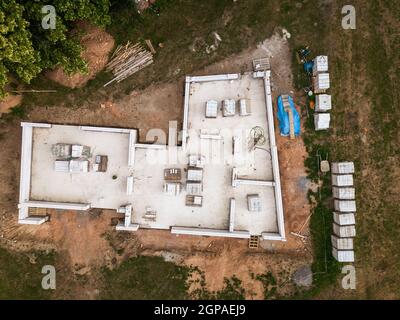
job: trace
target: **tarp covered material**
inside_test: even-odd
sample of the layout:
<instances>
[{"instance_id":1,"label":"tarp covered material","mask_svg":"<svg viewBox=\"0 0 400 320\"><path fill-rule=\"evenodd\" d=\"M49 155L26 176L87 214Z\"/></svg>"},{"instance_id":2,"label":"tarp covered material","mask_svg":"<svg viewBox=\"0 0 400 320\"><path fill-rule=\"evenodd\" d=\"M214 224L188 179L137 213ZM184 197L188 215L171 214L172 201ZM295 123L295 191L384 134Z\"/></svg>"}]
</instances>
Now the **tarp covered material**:
<instances>
[{"instance_id":1,"label":"tarp covered material","mask_svg":"<svg viewBox=\"0 0 400 320\"><path fill-rule=\"evenodd\" d=\"M279 125L280 133L283 136L289 136L290 132L290 127L289 116L288 112L285 111L282 99L282 96L278 96L278 107L277 116L279 121ZM294 105L293 99L289 95L288 97L289 104L290 106L291 111L292 110L294 125L294 130L295 136L299 136L300 134L300 117Z\"/></svg>"}]
</instances>

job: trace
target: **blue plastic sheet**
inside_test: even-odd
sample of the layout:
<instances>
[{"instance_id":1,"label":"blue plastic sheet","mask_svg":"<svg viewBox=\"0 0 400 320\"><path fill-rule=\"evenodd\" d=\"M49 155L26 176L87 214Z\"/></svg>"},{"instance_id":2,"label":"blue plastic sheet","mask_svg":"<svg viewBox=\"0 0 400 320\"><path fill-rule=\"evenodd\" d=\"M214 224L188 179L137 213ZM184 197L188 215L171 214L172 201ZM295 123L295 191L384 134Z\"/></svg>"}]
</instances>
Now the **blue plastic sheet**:
<instances>
[{"instance_id":1,"label":"blue plastic sheet","mask_svg":"<svg viewBox=\"0 0 400 320\"><path fill-rule=\"evenodd\" d=\"M282 96L278 96L278 107L277 116L279 121L279 125L280 133L283 136L289 136L290 132L290 126L289 117L288 113L284 110L284 108L282 100ZM299 136L300 134L301 129L300 122L300 117L294 105L294 104L293 100L291 96L288 96L288 99L290 107L292 111L294 123L294 130L295 136Z\"/></svg>"}]
</instances>

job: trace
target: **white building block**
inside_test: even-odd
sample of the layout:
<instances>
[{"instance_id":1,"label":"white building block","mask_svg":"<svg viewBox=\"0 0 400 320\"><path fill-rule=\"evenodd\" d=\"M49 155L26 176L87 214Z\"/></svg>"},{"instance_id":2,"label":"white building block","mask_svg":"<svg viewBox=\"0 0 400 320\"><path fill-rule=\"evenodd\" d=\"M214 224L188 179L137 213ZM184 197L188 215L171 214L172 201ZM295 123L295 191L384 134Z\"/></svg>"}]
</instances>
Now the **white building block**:
<instances>
[{"instance_id":1,"label":"white building block","mask_svg":"<svg viewBox=\"0 0 400 320\"><path fill-rule=\"evenodd\" d=\"M334 203L334 207L336 211L343 212L356 212L356 202L353 200L336 200L335 198Z\"/></svg>"},{"instance_id":2,"label":"white building block","mask_svg":"<svg viewBox=\"0 0 400 320\"><path fill-rule=\"evenodd\" d=\"M353 213L343 213L333 212L334 222L341 226L350 225L354 225L355 223L355 214Z\"/></svg>"}]
</instances>

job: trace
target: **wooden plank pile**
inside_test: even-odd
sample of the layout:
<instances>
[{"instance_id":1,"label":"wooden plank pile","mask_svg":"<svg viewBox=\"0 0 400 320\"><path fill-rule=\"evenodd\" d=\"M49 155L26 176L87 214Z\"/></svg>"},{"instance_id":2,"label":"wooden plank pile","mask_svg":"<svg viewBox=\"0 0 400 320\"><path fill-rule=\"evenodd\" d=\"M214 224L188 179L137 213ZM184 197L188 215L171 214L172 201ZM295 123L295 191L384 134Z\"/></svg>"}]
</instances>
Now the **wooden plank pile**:
<instances>
[{"instance_id":1,"label":"wooden plank pile","mask_svg":"<svg viewBox=\"0 0 400 320\"><path fill-rule=\"evenodd\" d=\"M105 84L104 83L104 87L110 84L115 81L120 82L133 74L146 67L153 63L153 56L151 52L144 49L140 42L133 45L128 41L126 45L118 47L113 54L110 61L106 66L106 70L113 72L114 78Z\"/></svg>"}]
</instances>

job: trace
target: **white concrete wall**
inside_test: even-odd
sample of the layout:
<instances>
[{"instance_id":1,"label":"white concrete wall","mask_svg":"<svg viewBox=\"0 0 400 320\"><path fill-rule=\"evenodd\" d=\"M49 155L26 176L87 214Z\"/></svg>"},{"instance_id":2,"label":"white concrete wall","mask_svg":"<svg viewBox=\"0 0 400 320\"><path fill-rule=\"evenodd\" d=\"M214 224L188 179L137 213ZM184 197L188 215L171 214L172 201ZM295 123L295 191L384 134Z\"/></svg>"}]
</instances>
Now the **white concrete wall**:
<instances>
[{"instance_id":1,"label":"white concrete wall","mask_svg":"<svg viewBox=\"0 0 400 320\"><path fill-rule=\"evenodd\" d=\"M235 186L242 185L251 185L262 186L273 187L276 185L274 181L253 180L247 179L239 179L239 178L235 180Z\"/></svg>"},{"instance_id":2,"label":"white concrete wall","mask_svg":"<svg viewBox=\"0 0 400 320\"><path fill-rule=\"evenodd\" d=\"M188 128L189 110L189 106L190 86L190 77L186 77L185 84L184 103L183 125L182 134L182 148L186 148L187 141L188 135Z\"/></svg>"},{"instance_id":3,"label":"white concrete wall","mask_svg":"<svg viewBox=\"0 0 400 320\"><path fill-rule=\"evenodd\" d=\"M166 150L167 148L167 146L166 145L154 144L136 143L135 146L135 148L146 149Z\"/></svg>"},{"instance_id":4,"label":"white concrete wall","mask_svg":"<svg viewBox=\"0 0 400 320\"><path fill-rule=\"evenodd\" d=\"M266 102L267 114L268 127L269 133L270 149L272 160L272 166L275 185L275 198L277 214L278 229L281 240L285 240L285 235L284 218L282 198L280 178L279 164L275 133L274 120L270 79L270 70L265 72L264 82L265 98Z\"/></svg>"},{"instance_id":5,"label":"white concrete wall","mask_svg":"<svg viewBox=\"0 0 400 320\"><path fill-rule=\"evenodd\" d=\"M39 208L59 209L61 210L72 210L85 211L89 209L90 208L90 204L70 203L51 202L39 201L34 201L32 200L25 203L26 207Z\"/></svg>"},{"instance_id":6,"label":"white concrete wall","mask_svg":"<svg viewBox=\"0 0 400 320\"><path fill-rule=\"evenodd\" d=\"M171 233L176 234L190 235L203 236L229 237L236 238L250 238L250 233L247 231L239 231L229 232L228 230L206 229L199 228L181 227L171 227Z\"/></svg>"},{"instance_id":7,"label":"white concrete wall","mask_svg":"<svg viewBox=\"0 0 400 320\"><path fill-rule=\"evenodd\" d=\"M128 157L128 166L132 168L134 167L135 159L135 145L137 141L137 131L135 130L130 130L129 135L129 146Z\"/></svg>"},{"instance_id":8,"label":"white concrete wall","mask_svg":"<svg viewBox=\"0 0 400 320\"><path fill-rule=\"evenodd\" d=\"M22 206L25 202L29 201L30 190L31 168L33 136L33 130L31 125L25 123L21 123L22 129L22 139L21 156L20 179L20 183L19 206L21 206L19 213L19 221L28 217L28 209Z\"/></svg>"},{"instance_id":9,"label":"white concrete wall","mask_svg":"<svg viewBox=\"0 0 400 320\"><path fill-rule=\"evenodd\" d=\"M280 241L286 241L286 239L282 237L279 233L269 233L265 232L261 234L263 240L267 240Z\"/></svg>"},{"instance_id":10,"label":"white concrete wall","mask_svg":"<svg viewBox=\"0 0 400 320\"><path fill-rule=\"evenodd\" d=\"M105 127L84 126L80 126L80 129L86 131L92 131L105 132L118 133L122 133L129 134L132 129L117 128Z\"/></svg>"},{"instance_id":11,"label":"white concrete wall","mask_svg":"<svg viewBox=\"0 0 400 320\"><path fill-rule=\"evenodd\" d=\"M230 201L230 208L229 225L229 232L234 232L235 216L236 206L236 202L234 198L231 198Z\"/></svg>"},{"instance_id":12,"label":"white concrete wall","mask_svg":"<svg viewBox=\"0 0 400 320\"><path fill-rule=\"evenodd\" d=\"M39 225L49 220L47 216L44 217L36 216L34 217L28 217L24 219L20 220L18 220L18 223L21 224L38 225Z\"/></svg>"},{"instance_id":13,"label":"white concrete wall","mask_svg":"<svg viewBox=\"0 0 400 320\"><path fill-rule=\"evenodd\" d=\"M240 74L235 73L237 74L223 74L217 75L199 76L189 77L185 78L190 81L188 82L203 82L218 81L235 80L239 79L240 75Z\"/></svg>"},{"instance_id":14,"label":"white concrete wall","mask_svg":"<svg viewBox=\"0 0 400 320\"><path fill-rule=\"evenodd\" d=\"M127 226L126 227L124 223L120 223L116 226L116 230L119 231L137 231L139 228L139 224L130 224Z\"/></svg>"}]
</instances>

